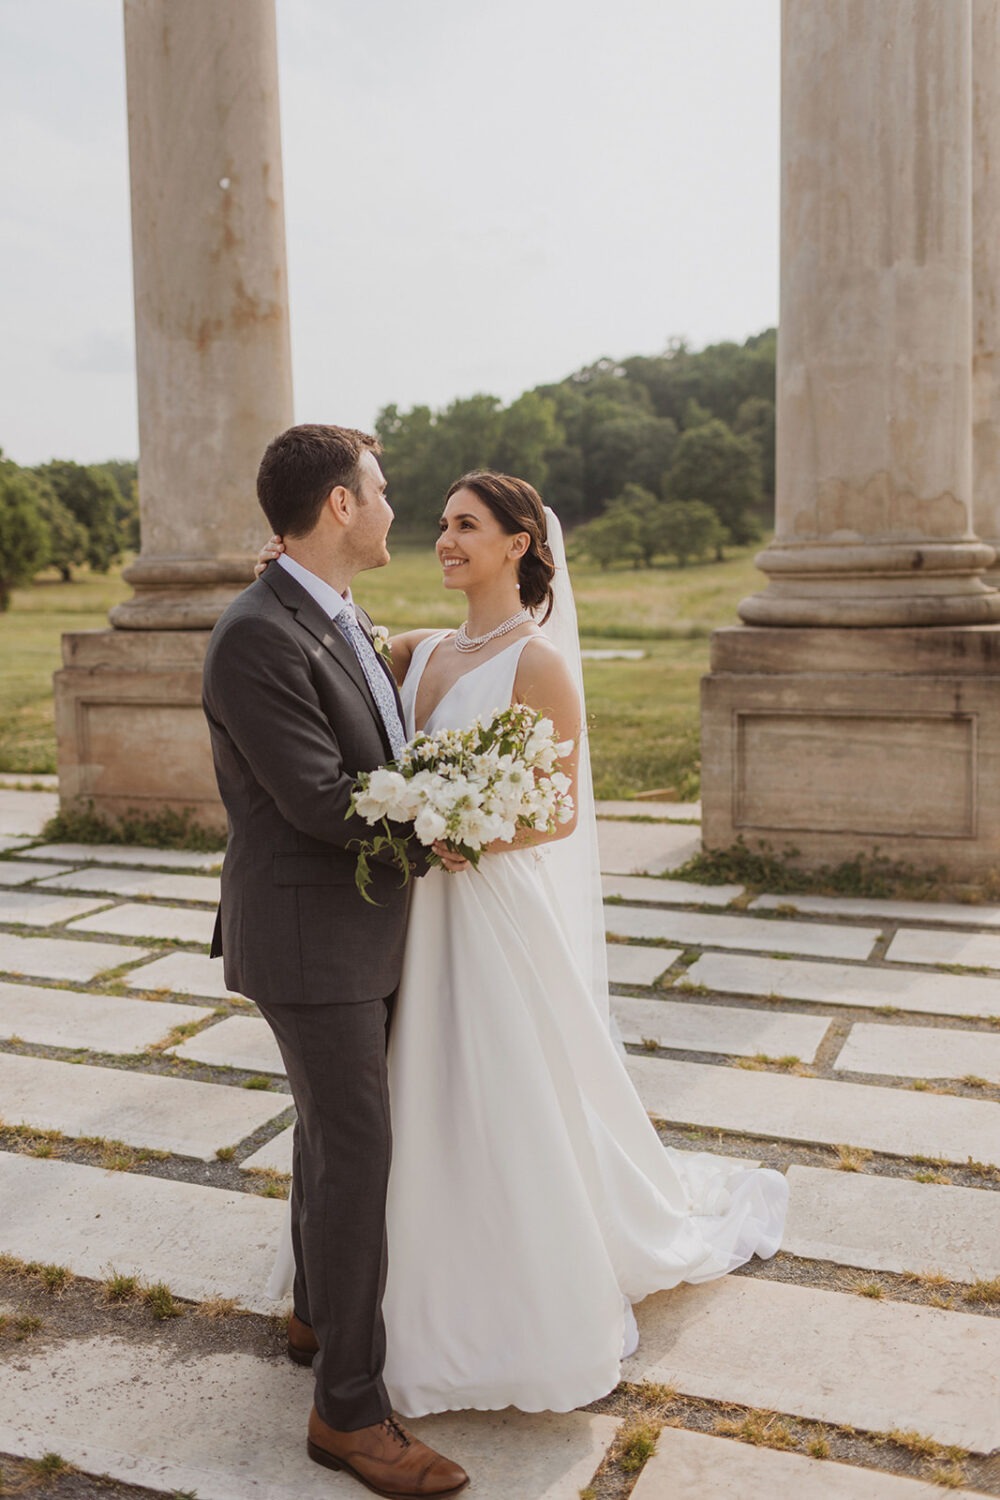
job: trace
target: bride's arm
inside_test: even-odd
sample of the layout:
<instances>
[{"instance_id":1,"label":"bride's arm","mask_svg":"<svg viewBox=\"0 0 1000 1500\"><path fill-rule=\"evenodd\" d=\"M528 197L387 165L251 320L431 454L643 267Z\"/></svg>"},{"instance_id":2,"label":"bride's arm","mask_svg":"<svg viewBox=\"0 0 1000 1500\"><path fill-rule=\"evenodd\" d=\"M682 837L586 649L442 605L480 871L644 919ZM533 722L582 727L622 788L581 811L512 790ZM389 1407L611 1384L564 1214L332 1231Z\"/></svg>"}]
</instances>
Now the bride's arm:
<instances>
[{"instance_id":1,"label":"bride's arm","mask_svg":"<svg viewBox=\"0 0 1000 1500\"><path fill-rule=\"evenodd\" d=\"M393 673L398 687L402 685L411 661L413 652L419 643L427 637L438 632L429 628L421 628L390 637L389 644Z\"/></svg>"},{"instance_id":2,"label":"bride's arm","mask_svg":"<svg viewBox=\"0 0 1000 1500\"><path fill-rule=\"evenodd\" d=\"M546 638L539 636L532 639L521 653L514 685L514 700L539 711L552 721L559 741L572 741L573 748L569 755L558 762L558 769L570 778L574 809L573 817L565 823L559 824L553 832L542 832L531 829L519 829L511 841L494 841L485 850L491 853L527 848L563 839L575 830L581 722L580 699L562 655Z\"/></svg>"}]
</instances>

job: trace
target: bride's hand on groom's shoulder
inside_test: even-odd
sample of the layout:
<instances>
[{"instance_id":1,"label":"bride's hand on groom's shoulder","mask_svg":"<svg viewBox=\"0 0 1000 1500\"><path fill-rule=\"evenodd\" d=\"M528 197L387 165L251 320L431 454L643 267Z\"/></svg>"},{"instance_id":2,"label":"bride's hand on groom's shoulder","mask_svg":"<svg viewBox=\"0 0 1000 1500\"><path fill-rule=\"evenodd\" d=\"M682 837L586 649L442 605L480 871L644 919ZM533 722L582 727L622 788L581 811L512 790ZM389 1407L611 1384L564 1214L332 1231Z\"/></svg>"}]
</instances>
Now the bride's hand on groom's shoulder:
<instances>
[{"instance_id":1,"label":"bride's hand on groom's shoulder","mask_svg":"<svg viewBox=\"0 0 1000 1500\"><path fill-rule=\"evenodd\" d=\"M279 535L273 535L260 550L257 561L254 567L254 577L258 579L269 562L277 558L285 549L282 539Z\"/></svg>"}]
</instances>

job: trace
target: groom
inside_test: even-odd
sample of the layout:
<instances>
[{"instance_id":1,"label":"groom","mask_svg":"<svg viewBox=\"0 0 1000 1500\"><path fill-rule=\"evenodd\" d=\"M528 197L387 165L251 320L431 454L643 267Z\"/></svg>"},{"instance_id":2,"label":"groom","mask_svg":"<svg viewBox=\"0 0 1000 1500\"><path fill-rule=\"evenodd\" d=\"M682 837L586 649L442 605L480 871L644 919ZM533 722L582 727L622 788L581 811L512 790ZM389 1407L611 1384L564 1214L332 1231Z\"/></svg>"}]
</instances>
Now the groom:
<instances>
[{"instance_id":1,"label":"groom","mask_svg":"<svg viewBox=\"0 0 1000 1500\"><path fill-rule=\"evenodd\" d=\"M219 788L229 818L229 839L222 878L221 941L227 987L256 1001L280 1047L297 1111L293 1153L292 1224L295 1276L287 1352L298 1363L314 1365L315 1404L309 1418L308 1452L316 1462L348 1472L382 1496L437 1497L456 1494L468 1482L465 1472L406 1432L393 1418L382 1376L386 1340L381 1308L387 1268L385 1207L391 1143L385 1047L388 1021L400 974L409 891L389 863L372 860L374 906L364 902L356 889L351 841L371 837L370 827L348 811L355 776L390 760L405 741L396 686L371 644L369 620L349 602L353 575L388 563L387 534L392 518L376 439L352 429L307 424L289 429L270 443L259 468L258 498L273 532L284 537L286 552L225 610L213 633L204 668L204 697Z\"/></svg>"}]
</instances>

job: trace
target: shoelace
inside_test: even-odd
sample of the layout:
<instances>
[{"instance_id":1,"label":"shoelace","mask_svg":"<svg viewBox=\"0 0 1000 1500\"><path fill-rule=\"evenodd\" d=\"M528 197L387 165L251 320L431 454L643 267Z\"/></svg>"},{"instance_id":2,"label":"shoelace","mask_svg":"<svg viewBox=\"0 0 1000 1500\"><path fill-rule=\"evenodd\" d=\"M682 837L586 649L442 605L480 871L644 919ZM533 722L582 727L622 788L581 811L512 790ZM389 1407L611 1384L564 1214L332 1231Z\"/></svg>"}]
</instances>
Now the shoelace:
<instances>
[{"instance_id":1,"label":"shoelace","mask_svg":"<svg viewBox=\"0 0 1000 1500\"><path fill-rule=\"evenodd\" d=\"M411 1438L402 1426L391 1416L383 1420L383 1425L389 1435L406 1447L410 1446Z\"/></svg>"}]
</instances>

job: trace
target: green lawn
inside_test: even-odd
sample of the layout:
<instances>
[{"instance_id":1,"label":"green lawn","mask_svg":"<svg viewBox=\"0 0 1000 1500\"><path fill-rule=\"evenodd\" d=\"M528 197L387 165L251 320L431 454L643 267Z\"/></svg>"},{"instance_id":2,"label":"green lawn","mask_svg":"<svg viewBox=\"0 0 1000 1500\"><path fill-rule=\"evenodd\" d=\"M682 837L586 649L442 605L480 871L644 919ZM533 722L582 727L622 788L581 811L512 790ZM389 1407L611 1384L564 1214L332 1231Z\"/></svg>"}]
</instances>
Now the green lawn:
<instances>
[{"instance_id":1,"label":"green lawn","mask_svg":"<svg viewBox=\"0 0 1000 1500\"><path fill-rule=\"evenodd\" d=\"M573 565L573 577L585 647L638 648L648 653L641 662L587 662L586 679L596 787L600 797L625 796L636 792L672 788L679 799L698 793L698 682L708 666L709 633L718 626L735 623L737 601L764 584L751 562L755 549L744 549L723 563L604 572L586 565ZM0 616L0 771L41 772L55 770L51 678L59 664L62 632L105 628L109 607L130 594L116 570L107 576L84 573L69 585L47 575L14 594L11 610ZM462 597L444 592L431 548L397 545L390 568L360 576L354 592L376 621L394 631L419 625L449 627L461 623Z\"/></svg>"}]
</instances>

